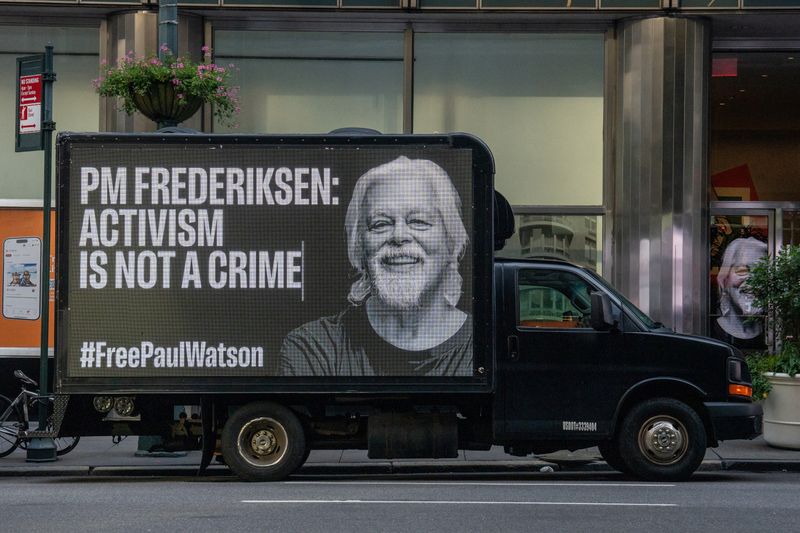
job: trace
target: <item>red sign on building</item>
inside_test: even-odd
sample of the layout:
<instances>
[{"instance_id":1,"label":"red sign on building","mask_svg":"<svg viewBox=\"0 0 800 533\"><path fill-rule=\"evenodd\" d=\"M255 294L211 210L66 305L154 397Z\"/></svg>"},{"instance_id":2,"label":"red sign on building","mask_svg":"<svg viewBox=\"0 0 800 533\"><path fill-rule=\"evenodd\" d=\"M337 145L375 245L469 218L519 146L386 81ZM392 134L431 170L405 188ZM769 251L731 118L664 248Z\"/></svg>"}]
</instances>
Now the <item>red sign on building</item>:
<instances>
[{"instance_id":1,"label":"red sign on building","mask_svg":"<svg viewBox=\"0 0 800 533\"><path fill-rule=\"evenodd\" d=\"M34 75L20 76L19 81L19 133L36 133L41 131L42 103L42 74L36 74Z\"/></svg>"}]
</instances>

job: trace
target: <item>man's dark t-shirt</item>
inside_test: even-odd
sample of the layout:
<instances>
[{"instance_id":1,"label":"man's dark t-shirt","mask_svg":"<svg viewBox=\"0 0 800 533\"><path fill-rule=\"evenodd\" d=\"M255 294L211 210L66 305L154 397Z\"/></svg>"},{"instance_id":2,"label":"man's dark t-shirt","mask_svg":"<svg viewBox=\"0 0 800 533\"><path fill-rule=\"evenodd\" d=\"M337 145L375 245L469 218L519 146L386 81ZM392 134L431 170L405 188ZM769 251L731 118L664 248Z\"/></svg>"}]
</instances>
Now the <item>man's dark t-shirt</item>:
<instances>
[{"instance_id":1,"label":"man's dark t-shirt","mask_svg":"<svg viewBox=\"0 0 800 533\"><path fill-rule=\"evenodd\" d=\"M280 356L279 374L287 376L473 376L473 351L472 320L470 316L456 333L441 344L430 349L418 351L403 350L387 342L374 332L363 307L350 307L342 313L307 323L289 333L284 341Z\"/></svg>"}]
</instances>

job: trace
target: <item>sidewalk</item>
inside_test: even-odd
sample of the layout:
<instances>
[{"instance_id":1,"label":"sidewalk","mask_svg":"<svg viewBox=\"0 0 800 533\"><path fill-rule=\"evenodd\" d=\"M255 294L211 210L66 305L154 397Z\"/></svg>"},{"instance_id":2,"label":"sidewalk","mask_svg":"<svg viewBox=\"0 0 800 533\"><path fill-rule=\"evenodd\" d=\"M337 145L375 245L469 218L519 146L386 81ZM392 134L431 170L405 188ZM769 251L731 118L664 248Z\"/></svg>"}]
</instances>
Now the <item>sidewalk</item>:
<instances>
[{"instance_id":1,"label":"sidewalk","mask_svg":"<svg viewBox=\"0 0 800 533\"><path fill-rule=\"evenodd\" d=\"M533 457L520 458L506 455L499 446L487 451L465 451L454 459L369 460L365 450L323 450L311 452L308 460L298 473L304 475L331 475L441 473L510 473L550 471L581 472L613 471L602 459L595 448L570 452L559 452ZM27 463L25 450L18 450L0 460L0 477L17 476L156 476L195 475L200 461L200 451L182 452L171 457L136 457L137 437L130 437L115 446L109 437L84 437L72 452L51 463ZM769 447L761 437L752 441L730 441L708 451L700 470L777 471L800 472L800 450L785 450ZM228 468L213 462L208 471L212 475L229 475Z\"/></svg>"}]
</instances>

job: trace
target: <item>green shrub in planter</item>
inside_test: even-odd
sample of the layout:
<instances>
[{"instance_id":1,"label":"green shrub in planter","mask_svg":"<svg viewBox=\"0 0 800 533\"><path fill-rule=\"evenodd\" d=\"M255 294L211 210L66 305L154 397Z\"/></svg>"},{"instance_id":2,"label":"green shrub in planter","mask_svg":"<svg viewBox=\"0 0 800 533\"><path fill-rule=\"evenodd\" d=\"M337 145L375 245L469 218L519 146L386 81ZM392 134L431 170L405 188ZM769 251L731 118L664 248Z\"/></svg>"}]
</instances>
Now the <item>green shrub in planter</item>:
<instances>
[{"instance_id":1,"label":"green shrub in planter","mask_svg":"<svg viewBox=\"0 0 800 533\"><path fill-rule=\"evenodd\" d=\"M781 340L779 352L775 354L763 353L750 355L747 360L753 379L754 390L753 395L754 399L764 399L771 388L763 373L768 372L786 373L792 376L800 373L800 246L791 245L783 247L776 256L762 259L752 269L743 290L753 295L755 305L765 310L768 323L773 329L777 338Z\"/></svg>"}]
</instances>

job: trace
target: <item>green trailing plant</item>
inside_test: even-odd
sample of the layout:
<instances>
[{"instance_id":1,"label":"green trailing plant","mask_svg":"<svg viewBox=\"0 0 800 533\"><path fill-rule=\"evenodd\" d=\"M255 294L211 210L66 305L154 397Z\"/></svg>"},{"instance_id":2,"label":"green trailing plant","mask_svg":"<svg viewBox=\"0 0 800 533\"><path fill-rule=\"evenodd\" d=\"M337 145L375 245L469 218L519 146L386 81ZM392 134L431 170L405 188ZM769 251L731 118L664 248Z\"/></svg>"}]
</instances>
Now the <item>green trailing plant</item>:
<instances>
[{"instance_id":1,"label":"green trailing plant","mask_svg":"<svg viewBox=\"0 0 800 533\"><path fill-rule=\"evenodd\" d=\"M786 373L793 376L800 373L800 246L790 245L782 248L775 257L765 257L752 268L743 290L753 295L755 305L765 310L768 323L781 343L777 353L771 354L766 352L753 354L747 359L753 379L754 390L753 397L757 399L765 398L770 389L769 383L763 375L766 372Z\"/></svg>"},{"instance_id":2,"label":"green trailing plant","mask_svg":"<svg viewBox=\"0 0 800 533\"><path fill-rule=\"evenodd\" d=\"M203 46L204 62L197 63L187 58L173 56L166 46L161 45L162 58L152 56L147 58L135 57L131 51L114 66L106 64L101 65L101 76L92 82L96 90L101 96L120 98L122 109L129 115L137 110L134 98L135 94L143 95L152 88L161 84L170 84L173 88L180 105L184 105L189 101L198 99L213 105L213 112L222 122L231 123L234 115L239 112L238 87L233 85L232 78L235 67L232 63L225 67L211 62L211 49Z\"/></svg>"}]
</instances>

